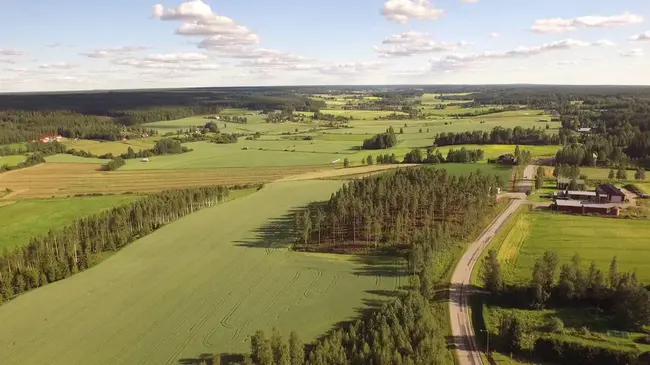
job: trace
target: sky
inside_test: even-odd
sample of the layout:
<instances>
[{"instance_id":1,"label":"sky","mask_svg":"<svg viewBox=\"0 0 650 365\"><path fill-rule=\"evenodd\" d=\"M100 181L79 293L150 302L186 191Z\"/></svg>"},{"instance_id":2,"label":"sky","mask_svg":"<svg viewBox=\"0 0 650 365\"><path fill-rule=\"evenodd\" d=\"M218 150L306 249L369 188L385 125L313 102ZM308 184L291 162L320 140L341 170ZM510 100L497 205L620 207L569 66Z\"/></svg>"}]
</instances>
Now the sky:
<instances>
[{"instance_id":1,"label":"sky","mask_svg":"<svg viewBox=\"0 0 650 365\"><path fill-rule=\"evenodd\" d=\"M511 0L250 0L123 0L97 1L64 0L0 0L0 92L226 86L305 85L471 84L535 83L540 84L650 84L650 0L555 0L533 1Z\"/></svg>"}]
</instances>

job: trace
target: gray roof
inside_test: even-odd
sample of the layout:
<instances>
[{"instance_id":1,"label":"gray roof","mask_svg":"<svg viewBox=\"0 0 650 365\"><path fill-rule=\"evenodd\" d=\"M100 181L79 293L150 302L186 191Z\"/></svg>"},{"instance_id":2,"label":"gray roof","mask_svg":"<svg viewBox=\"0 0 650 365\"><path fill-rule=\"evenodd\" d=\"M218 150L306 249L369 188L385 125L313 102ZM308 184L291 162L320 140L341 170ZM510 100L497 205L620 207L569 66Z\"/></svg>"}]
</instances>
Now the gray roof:
<instances>
[{"instance_id":1,"label":"gray roof","mask_svg":"<svg viewBox=\"0 0 650 365\"><path fill-rule=\"evenodd\" d=\"M606 209L613 208L619 206L619 204L612 203L604 204L588 203L584 203L580 201L574 200L558 200L554 203L558 206L577 207L583 207L599 208Z\"/></svg>"},{"instance_id":2,"label":"gray roof","mask_svg":"<svg viewBox=\"0 0 650 365\"><path fill-rule=\"evenodd\" d=\"M565 192L569 195L578 195L585 196L596 197L597 195L595 191L567 191Z\"/></svg>"}]
</instances>

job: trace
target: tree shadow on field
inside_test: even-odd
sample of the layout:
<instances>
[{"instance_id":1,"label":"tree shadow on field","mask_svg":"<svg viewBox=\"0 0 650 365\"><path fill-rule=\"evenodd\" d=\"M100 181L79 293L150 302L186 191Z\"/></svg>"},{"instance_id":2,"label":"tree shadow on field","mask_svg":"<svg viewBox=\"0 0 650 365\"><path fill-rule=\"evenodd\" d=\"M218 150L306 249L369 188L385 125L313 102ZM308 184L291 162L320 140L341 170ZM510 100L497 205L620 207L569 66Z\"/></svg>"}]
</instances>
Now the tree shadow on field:
<instances>
[{"instance_id":1,"label":"tree shadow on field","mask_svg":"<svg viewBox=\"0 0 650 365\"><path fill-rule=\"evenodd\" d=\"M243 354L224 353L218 354L212 354L204 353L195 358L183 358L178 360L178 364L185 365L213 365L220 364L224 365L229 364L239 364L243 363L245 355Z\"/></svg>"},{"instance_id":2,"label":"tree shadow on field","mask_svg":"<svg viewBox=\"0 0 650 365\"><path fill-rule=\"evenodd\" d=\"M286 248L290 247L294 236L293 229L294 231L295 214L305 209L305 207L291 209L289 212L280 217L272 218L264 224L264 225L254 230L255 238L250 240L234 241L240 246L252 248L264 248L269 249L282 248Z\"/></svg>"}]
</instances>

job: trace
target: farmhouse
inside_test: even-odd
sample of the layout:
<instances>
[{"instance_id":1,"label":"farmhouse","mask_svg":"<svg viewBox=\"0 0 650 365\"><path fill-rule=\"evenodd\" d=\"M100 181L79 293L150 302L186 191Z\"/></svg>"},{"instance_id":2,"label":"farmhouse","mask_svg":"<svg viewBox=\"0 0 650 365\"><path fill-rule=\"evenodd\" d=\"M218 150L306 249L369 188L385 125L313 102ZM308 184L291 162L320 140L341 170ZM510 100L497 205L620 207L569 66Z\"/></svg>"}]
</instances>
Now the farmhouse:
<instances>
[{"instance_id":1,"label":"farmhouse","mask_svg":"<svg viewBox=\"0 0 650 365\"><path fill-rule=\"evenodd\" d=\"M611 184L600 184L596 189L596 193L607 196L607 201L611 203L620 203L624 202L625 198L625 194L613 185Z\"/></svg>"},{"instance_id":2,"label":"farmhouse","mask_svg":"<svg viewBox=\"0 0 650 365\"><path fill-rule=\"evenodd\" d=\"M551 207L557 211L579 214L598 214L620 216L620 208L615 204L611 203L599 204L600 203L583 202L576 200L556 200Z\"/></svg>"},{"instance_id":3,"label":"farmhouse","mask_svg":"<svg viewBox=\"0 0 650 365\"><path fill-rule=\"evenodd\" d=\"M561 200L572 200L585 201L593 203L608 203L608 199L607 195L603 194L599 194L595 191L571 191L567 190L555 194L556 199Z\"/></svg>"},{"instance_id":4,"label":"farmhouse","mask_svg":"<svg viewBox=\"0 0 650 365\"><path fill-rule=\"evenodd\" d=\"M62 138L62 136L58 135L53 135L51 136L45 136L40 139L40 142L43 143L47 143L55 141L60 141Z\"/></svg>"},{"instance_id":5,"label":"farmhouse","mask_svg":"<svg viewBox=\"0 0 650 365\"><path fill-rule=\"evenodd\" d=\"M562 190L566 190L570 187L571 179L562 177L558 177L557 179L556 188ZM585 180L580 179L576 179L578 189L583 190L585 187Z\"/></svg>"}]
</instances>

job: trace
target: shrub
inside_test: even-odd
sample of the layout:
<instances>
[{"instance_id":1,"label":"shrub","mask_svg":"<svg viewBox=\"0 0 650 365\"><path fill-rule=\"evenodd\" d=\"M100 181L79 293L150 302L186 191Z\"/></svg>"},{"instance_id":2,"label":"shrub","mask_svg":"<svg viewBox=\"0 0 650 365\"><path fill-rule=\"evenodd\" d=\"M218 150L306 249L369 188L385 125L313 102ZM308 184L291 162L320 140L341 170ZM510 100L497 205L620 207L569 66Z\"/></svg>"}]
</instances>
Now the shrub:
<instances>
[{"instance_id":1,"label":"shrub","mask_svg":"<svg viewBox=\"0 0 650 365\"><path fill-rule=\"evenodd\" d=\"M536 340L534 347L534 352L541 360L551 362L562 365L588 365L597 364L620 365L626 365L637 364L640 353L638 349L613 348L594 346L580 342L574 341L561 340L552 338L540 338Z\"/></svg>"},{"instance_id":2,"label":"shrub","mask_svg":"<svg viewBox=\"0 0 650 365\"><path fill-rule=\"evenodd\" d=\"M562 320L560 318L556 317L551 317L548 324L548 329L550 332L557 333L563 333L564 331L564 324Z\"/></svg>"}]
</instances>

